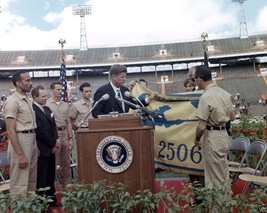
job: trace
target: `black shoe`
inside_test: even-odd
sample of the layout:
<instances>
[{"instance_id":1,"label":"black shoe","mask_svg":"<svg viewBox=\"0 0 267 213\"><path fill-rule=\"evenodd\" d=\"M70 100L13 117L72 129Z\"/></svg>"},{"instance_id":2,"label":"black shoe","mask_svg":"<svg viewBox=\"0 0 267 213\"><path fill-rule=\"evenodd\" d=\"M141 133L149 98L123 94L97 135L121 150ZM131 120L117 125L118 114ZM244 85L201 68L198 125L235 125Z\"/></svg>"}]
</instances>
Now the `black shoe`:
<instances>
[{"instance_id":1,"label":"black shoe","mask_svg":"<svg viewBox=\"0 0 267 213\"><path fill-rule=\"evenodd\" d=\"M201 205L203 201L203 197L199 196L197 197L196 198L194 203L193 201L190 205L190 207L194 207L198 205Z\"/></svg>"},{"instance_id":2,"label":"black shoe","mask_svg":"<svg viewBox=\"0 0 267 213\"><path fill-rule=\"evenodd\" d=\"M45 210L42 210L41 213L49 213L53 212L49 209Z\"/></svg>"},{"instance_id":3,"label":"black shoe","mask_svg":"<svg viewBox=\"0 0 267 213\"><path fill-rule=\"evenodd\" d=\"M198 205L202 204L203 200L203 197L202 196L198 196L197 198L196 196L196 204Z\"/></svg>"},{"instance_id":4,"label":"black shoe","mask_svg":"<svg viewBox=\"0 0 267 213\"><path fill-rule=\"evenodd\" d=\"M48 204L50 205L48 206L53 207L62 207L62 203L58 202L52 202Z\"/></svg>"}]
</instances>

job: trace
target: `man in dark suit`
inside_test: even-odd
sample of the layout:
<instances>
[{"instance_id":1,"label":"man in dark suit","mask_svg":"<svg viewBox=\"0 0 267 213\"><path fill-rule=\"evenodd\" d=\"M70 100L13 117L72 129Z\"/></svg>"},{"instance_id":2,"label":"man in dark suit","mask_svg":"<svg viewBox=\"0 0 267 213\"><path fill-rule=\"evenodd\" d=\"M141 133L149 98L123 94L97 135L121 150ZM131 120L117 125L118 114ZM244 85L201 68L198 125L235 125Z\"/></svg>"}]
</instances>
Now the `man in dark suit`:
<instances>
[{"instance_id":1,"label":"man in dark suit","mask_svg":"<svg viewBox=\"0 0 267 213\"><path fill-rule=\"evenodd\" d=\"M125 96L125 92L130 90L127 87L123 86L126 80L126 77L127 69L124 65L116 64L111 66L109 76L110 74L110 82L107 84L98 88L94 95L94 102L93 106L104 94L109 94L109 99L99 102L97 106L93 109L92 114L94 118L98 118L98 115L108 114L111 112L125 113L129 112L129 108L131 107L127 104L118 100L117 97L123 98L124 100L137 104L131 97L127 97ZM143 104L147 106L147 101L143 99Z\"/></svg>"},{"instance_id":2,"label":"man in dark suit","mask_svg":"<svg viewBox=\"0 0 267 213\"><path fill-rule=\"evenodd\" d=\"M33 106L36 116L36 121L37 125L36 134L37 145L40 152L38 159L37 170L37 189L48 187L50 188L45 194L52 197L53 201L49 206L61 206L61 204L56 201L55 190L54 181L55 183L55 152L57 148L57 141L58 137L56 125L53 114L49 107L45 106L47 99L47 93L43 86L38 86L33 89L31 93L34 101Z\"/></svg>"}]
</instances>

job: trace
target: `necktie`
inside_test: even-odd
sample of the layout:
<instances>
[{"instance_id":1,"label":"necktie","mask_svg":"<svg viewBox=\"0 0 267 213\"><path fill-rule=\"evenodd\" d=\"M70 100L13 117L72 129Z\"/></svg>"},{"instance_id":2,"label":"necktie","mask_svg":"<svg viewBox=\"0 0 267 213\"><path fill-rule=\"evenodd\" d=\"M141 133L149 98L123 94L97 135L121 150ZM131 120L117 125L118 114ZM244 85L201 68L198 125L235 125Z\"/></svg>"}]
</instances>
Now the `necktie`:
<instances>
[{"instance_id":1,"label":"necktie","mask_svg":"<svg viewBox=\"0 0 267 213\"><path fill-rule=\"evenodd\" d=\"M42 106L41 109L42 110L44 114L46 114L44 108Z\"/></svg>"},{"instance_id":2,"label":"necktie","mask_svg":"<svg viewBox=\"0 0 267 213\"><path fill-rule=\"evenodd\" d=\"M117 97L121 98L122 99L121 93L119 89L117 91ZM125 107L124 102L120 101L121 103L121 107L122 105L123 112L125 112Z\"/></svg>"},{"instance_id":3,"label":"necktie","mask_svg":"<svg viewBox=\"0 0 267 213\"><path fill-rule=\"evenodd\" d=\"M117 97L121 98L120 91L121 90L117 90Z\"/></svg>"}]
</instances>

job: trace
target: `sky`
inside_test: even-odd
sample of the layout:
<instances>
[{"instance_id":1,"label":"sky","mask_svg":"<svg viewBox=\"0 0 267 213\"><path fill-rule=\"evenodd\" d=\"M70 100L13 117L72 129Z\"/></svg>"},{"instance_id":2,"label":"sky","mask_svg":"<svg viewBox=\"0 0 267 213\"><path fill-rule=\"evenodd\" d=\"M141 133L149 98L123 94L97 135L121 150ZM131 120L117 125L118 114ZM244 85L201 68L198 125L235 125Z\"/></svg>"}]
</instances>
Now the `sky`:
<instances>
[{"instance_id":1,"label":"sky","mask_svg":"<svg viewBox=\"0 0 267 213\"><path fill-rule=\"evenodd\" d=\"M37 50L60 49L58 42L61 38L66 40L65 49L80 49L80 25L81 19L79 15L72 15L72 6L75 4L82 4L91 5L92 9L91 14L85 17L85 24L88 48L101 47L135 45L176 42L181 42L195 40L200 40L203 32L208 33L208 39L239 36L239 4L230 0L88 0L0 0L0 50ZM267 33L267 0L246 0L244 4L248 33L250 35L263 33Z\"/></svg>"}]
</instances>

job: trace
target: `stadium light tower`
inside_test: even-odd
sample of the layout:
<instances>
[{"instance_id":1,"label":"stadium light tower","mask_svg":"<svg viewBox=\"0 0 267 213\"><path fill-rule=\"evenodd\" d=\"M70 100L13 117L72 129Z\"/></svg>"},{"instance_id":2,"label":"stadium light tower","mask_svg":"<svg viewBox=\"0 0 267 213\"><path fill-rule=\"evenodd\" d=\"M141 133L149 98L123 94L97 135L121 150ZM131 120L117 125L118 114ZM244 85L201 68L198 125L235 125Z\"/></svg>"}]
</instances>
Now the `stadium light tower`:
<instances>
[{"instance_id":1,"label":"stadium light tower","mask_svg":"<svg viewBox=\"0 0 267 213\"><path fill-rule=\"evenodd\" d=\"M239 9L239 14L240 30L240 38L246 38L248 37L248 33L246 19L245 15L244 2L247 0L232 0L232 2L235 2L239 3L240 11Z\"/></svg>"},{"instance_id":2,"label":"stadium light tower","mask_svg":"<svg viewBox=\"0 0 267 213\"><path fill-rule=\"evenodd\" d=\"M79 15L80 17L80 50L86 50L88 49L87 42L86 30L85 21L85 16L87 15L91 15L91 5L82 5L76 4L72 6L72 14L75 15Z\"/></svg>"}]
</instances>

